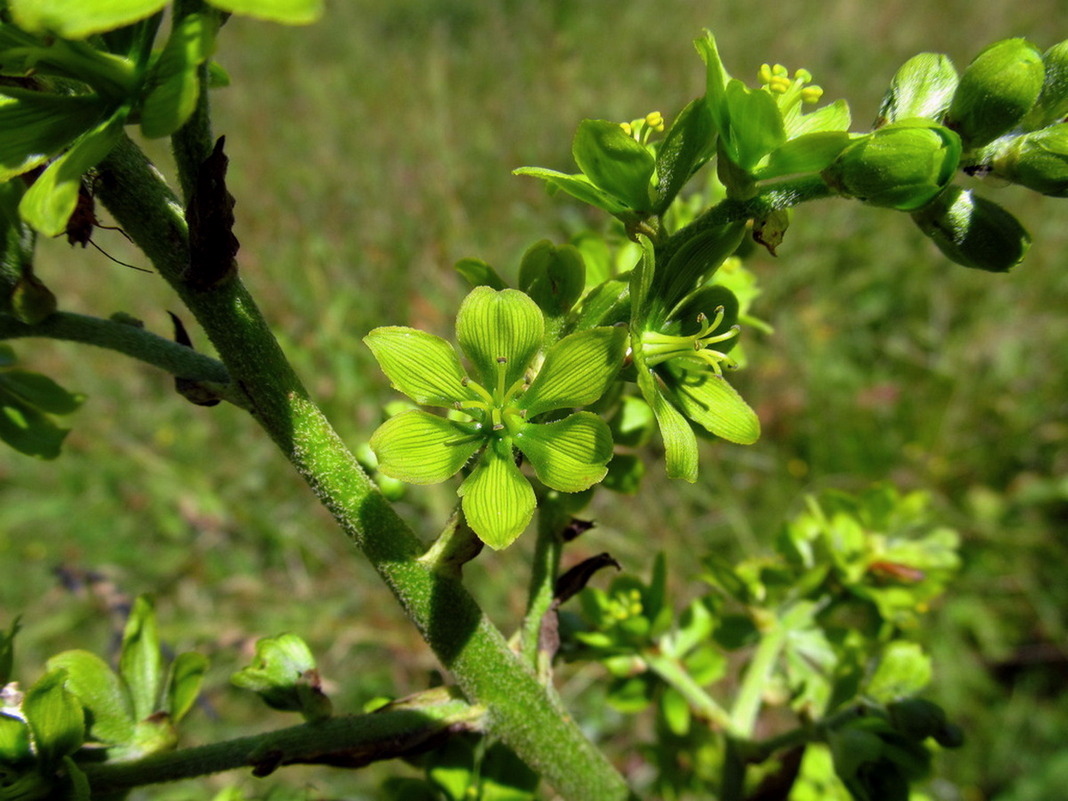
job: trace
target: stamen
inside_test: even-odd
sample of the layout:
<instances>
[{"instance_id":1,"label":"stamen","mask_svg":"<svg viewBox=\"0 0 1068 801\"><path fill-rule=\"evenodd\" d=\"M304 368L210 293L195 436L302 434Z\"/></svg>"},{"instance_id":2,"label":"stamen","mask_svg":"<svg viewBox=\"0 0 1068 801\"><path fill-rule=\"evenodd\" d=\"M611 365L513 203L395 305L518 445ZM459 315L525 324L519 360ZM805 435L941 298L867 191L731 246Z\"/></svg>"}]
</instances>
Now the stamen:
<instances>
[{"instance_id":1,"label":"stamen","mask_svg":"<svg viewBox=\"0 0 1068 801\"><path fill-rule=\"evenodd\" d=\"M505 384L507 369L507 357L497 357L496 361L497 365L497 376L496 395L495 400L499 403L503 402L505 395Z\"/></svg>"}]
</instances>

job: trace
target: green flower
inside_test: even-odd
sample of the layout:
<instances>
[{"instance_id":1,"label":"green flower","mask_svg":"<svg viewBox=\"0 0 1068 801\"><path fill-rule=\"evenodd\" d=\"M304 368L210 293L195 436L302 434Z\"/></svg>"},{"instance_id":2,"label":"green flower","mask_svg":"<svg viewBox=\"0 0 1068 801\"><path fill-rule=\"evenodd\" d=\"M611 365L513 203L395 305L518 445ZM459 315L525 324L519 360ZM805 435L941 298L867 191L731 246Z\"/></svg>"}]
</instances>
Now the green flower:
<instances>
[{"instance_id":1,"label":"green flower","mask_svg":"<svg viewBox=\"0 0 1068 801\"><path fill-rule=\"evenodd\" d=\"M653 410L665 444L667 475L695 482L698 465L697 441L691 422L710 433L739 444L752 444L760 435L759 421L752 409L724 378L723 370L737 366L728 354L736 341L739 329L736 323L739 303L726 287L704 283L738 243L745 226L733 224L711 233L709 238L694 242L691 255L685 246L668 261L661 274L654 275L655 256L651 242L643 237L643 258L632 274L631 285L632 301L631 352L640 391ZM686 292L695 284L681 277L697 274L696 289ZM699 273L691 272L691 264L703 264Z\"/></svg>"},{"instance_id":2,"label":"green flower","mask_svg":"<svg viewBox=\"0 0 1068 801\"><path fill-rule=\"evenodd\" d=\"M536 505L533 489L516 464L516 449L530 462L538 478L548 487L563 492L581 492L604 478L612 452L612 438L607 424L591 412L577 412L549 422L533 422L546 413L587 405L599 399L619 372L627 339L624 328L592 328L563 338L548 350L532 383L527 374L537 357L545 334L542 313L525 293L509 289L498 291L482 285L468 294L457 315L456 334L461 349L473 367L473 379L464 369L453 346L439 337L408 327L385 327L372 330L364 340L395 387L418 403L452 410L447 418L416 409L402 413L384 423L369 440L383 474L414 484L438 483L458 473L477 453L479 457L458 490L468 524L485 543L496 549L507 547L528 525Z\"/></svg>"}]
</instances>

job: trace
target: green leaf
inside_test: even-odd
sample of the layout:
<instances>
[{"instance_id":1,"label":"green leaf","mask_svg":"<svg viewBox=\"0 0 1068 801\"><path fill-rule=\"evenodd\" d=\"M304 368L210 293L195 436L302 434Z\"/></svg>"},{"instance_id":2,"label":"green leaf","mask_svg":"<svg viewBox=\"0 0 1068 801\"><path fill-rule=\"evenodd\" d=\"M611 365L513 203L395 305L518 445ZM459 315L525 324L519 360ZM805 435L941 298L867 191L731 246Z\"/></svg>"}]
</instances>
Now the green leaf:
<instances>
[{"instance_id":1,"label":"green leaf","mask_svg":"<svg viewBox=\"0 0 1068 801\"><path fill-rule=\"evenodd\" d=\"M582 120L572 143L572 153L576 163L582 171L592 182L610 195L624 202L629 208L640 212L650 210L650 184L655 168L655 159L650 151L623 130L619 123L603 120Z\"/></svg>"},{"instance_id":2,"label":"green leaf","mask_svg":"<svg viewBox=\"0 0 1068 801\"><path fill-rule=\"evenodd\" d=\"M192 707L197 698L209 664L206 656L196 652L186 652L179 655L172 664L167 693L168 702L167 704L171 719L175 723L180 722Z\"/></svg>"},{"instance_id":3,"label":"green leaf","mask_svg":"<svg viewBox=\"0 0 1068 801\"><path fill-rule=\"evenodd\" d=\"M599 399L618 375L627 344L627 330L621 327L598 327L575 333L563 338L550 349L534 382L519 400L519 406L527 411L529 418L550 410L589 405Z\"/></svg>"},{"instance_id":4,"label":"green leaf","mask_svg":"<svg viewBox=\"0 0 1068 801\"><path fill-rule=\"evenodd\" d=\"M0 387L29 405L49 414L62 415L71 414L79 408L84 400L84 395L68 392L51 379L43 375L27 371L11 369L0 372Z\"/></svg>"},{"instance_id":5,"label":"green leaf","mask_svg":"<svg viewBox=\"0 0 1068 801\"><path fill-rule=\"evenodd\" d=\"M106 107L99 98L92 96L65 95L0 87L0 111L0 183L21 174L45 162L99 122L106 112Z\"/></svg>"},{"instance_id":6,"label":"green leaf","mask_svg":"<svg viewBox=\"0 0 1068 801\"><path fill-rule=\"evenodd\" d=\"M39 760L47 766L55 766L66 756L77 750L84 743L85 729L85 713L75 696L64 688L65 673L62 669L48 672L25 693L22 709L32 733Z\"/></svg>"},{"instance_id":7,"label":"green leaf","mask_svg":"<svg viewBox=\"0 0 1068 801\"><path fill-rule=\"evenodd\" d=\"M104 660L92 653L81 650L72 650L53 656L46 664L49 671L66 670L65 688L77 697L88 713L88 735L92 740L109 744L128 744L133 737L135 722L129 694L121 680Z\"/></svg>"},{"instance_id":8,"label":"green leaf","mask_svg":"<svg viewBox=\"0 0 1068 801\"><path fill-rule=\"evenodd\" d=\"M553 423L527 425L515 438L515 444L529 460L540 480L551 488L564 492L576 492L584 490L601 480L607 472L606 464L612 457L611 431L601 418L589 412L580 412Z\"/></svg>"},{"instance_id":9,"label":"green leaf","mask_svg":"<svg viewBox=\"0 0 1068 801\"><path fill-rule=\"evenodd\" d=\"M60 427L48 416L7 391L0 375L0 439L24 454L45 459L54 459L59 455L61 445L69 430Z\"/></svg>"},{"instance_id":10,"label":"green leaf","mask_svg":"<svg viewBox=\"0 0 1068 801\"><path fill-rule=\"evenodd\" d=\"M64 231L68 221L75 208L83 174L107 156L121 134L126 114L126 110L120 110L109 119L80 137L67 152L52 162L25 194L20 204L20 213L27 223L47 236L56 236Z\"/></svg>"},{"instance_id":11,"label":"green leaf","mask_svg":"<svg viewBox=\"0 0 1068 801\"><path fill-rule=\"evenodd\" d=\"M536 792L539 781L539 775L532 770L509 748L499 741L486 748L480 767L479 801L532 801L537 797Z\"/></svg>"},{"instance_id":12,"label":"green leaf","mask_svg":"<svg viewBox=\"0 0 1068 801\"><path fill-rule=\"evenodd\" d=\"M474 425L462 423L417 410L410 410L389 419L375 431L370 440L370 445L379 460L378 469L386 475L412 484L431 484L443 481L457 473L484 442Z\"/></svg>"},{"instance_id":13,"label":"green leaf","mask_svg":"<svg viewBox=\"0 0 1068 801\"><path fill-rule=\"evenodd\" d=\"M572 175L544 168L524 167L512 171L516 175L525 175L539 178L547 182L551 190L561 190L581 201L614 215L621 215L629 211L629 207L623 202L594 185L584 174Z\"/></svg>"},{"instance_id":14,"label":"green leaf","mask_svg":"<svg viewBox=\"0 0 1068 801\"><path fill-rule=\"evenodd\" d=\"M866 694L878 701L886 702L918 694L931 681L931 661L919 644L900 640L889 643L882 654L877 667L866 688Z\"/></svg>"},{"instance_id":15,"label":"green leaf","mask_svg":"<svg viewBox=\"0 0 1068 801\"><path fill-rule=\"evenodd\" d=\"M690 708L688 703L684 697L672 687L667 687L661 696L660 707L665 724L675 737L684 737L689 732L691 720Z\"/></svg>"},{"instance_id":16,"label":"green leaf","mask_svg":"<svg viewBox=\"0 0 1068 801\"><path fill-rule=\"evenodd\" d=\"M119 673L130 691L135 721L141 722L159 710L164 673L153 604L147 596L141 595L135 601L124 630L119 665Z\"/></svg>"},{"instance_id":17,"label":"green leaf","mask_svg":"<svg viewBox=\"0 0 1068 801\"><path fill-rule=\"evenodd\" d=\"M416 329L398 326L376 328L363 338L394 388L421 404L452 408L457 401L474 400L479 396L465 384L467 378L453 346L444 339Z\"/></svg>"},{"instance_id":18,"label":"green leaf","mask_svg":"<svg viewBox=\"0 0 1068 801\"><path fill-rule=\"evenodd\" d=\"M301 685L308 683L305 675L317 668L316 661L310 649L302 638L292 633L284 633L273 637L261 638L256 642L254 659L249 665L231 676L231 681L235 686L256 692L269 707L283 711L302 711L305 703L301 691Z\"/></svg>"},{"instance_id":19,"label":"green leaf","mask_svg":"<svg viewBox=\"0 0 1068 801\"><path fill-rule=\"evenodd\" d=\"M774 150L769 156L767 163L756 172L756 180L767 180L772 178L818 172L826 168L849 143L850 135L845 132L830 131L811 133L792 139Z\"/></svg>"},{"instance_id":20,"label":"green leaf","mask_svg":"<svg viewBox=\"0 0 1068 801\"><path fill-rule=\"evenodd\" d=\"M522 377L541 344L545 327L542 314L536 303L523 293L510 289L496 291L486 287L476 287L464 300L457 315L456 334L461 348L475 366L483 386L490 390L502 383L505 390Z\"/></svg>"},{"instance_id":21,"label":"green leaf","mask_svg":"<svg viewBox=\"0 0 1068 801\"><path fill-rule=\"evenodd\" d=\"M205 14L194 13L186 16L173 29L165 46L147 78L147 85L151 87L142 104L140 117L142 134L150 139L171 135L186 122L195 110L199 94L199 68L209 57L214 46L217 24L215 19Z\"/></svg>"},{"instance_id":22,"label":"green leaf","mask_svg":"<svg viewBox=\"0 0 1068 801\"><path fill-rule=\"evenodd\" d=\"M167 5L167 0L7 0L15 23L20 27L33 33L52 34L69 39L82 39L94 33L100 33L134 23L159 11Z\"/></svg>"},{"instance_id":23,"label":"green leaf","mask_svg":"<svg viewBox=\"0 0 1068 801\"><path fill-rule=\"evenodd\" d=\"M713 434L738 444L751 444L759 438L760 432L759 419L751 408L724 378L717 376L710 370L695 371L677 368L670 362L666 371L665 381L683 414Z\"/></svg>"},{"instance_id":24,"label":"green leaf","mask_svg":"<svg viewBox=\"0 0 1068 801\"><path fill-rule=\"evenodd\" d=\"M503 549L512 543L530 523L536 504L533 489L515 464L510 448L502 440L497 440L485 452L472 473L460 487L458 492L462 497L462 507L468 523L482 541L496 550Z\"/></svg>"},{"instance_id":25,"label":"green leaf","mask_svg":"<svg viewBox=\"0 0 1068 801\"><path fill-rule=\"evenodd\" d=\"M529 248L522 258L519 274L519 288L530 296L549 319L562 318L578 300L585 288L585 263L578 249L570 245L556 247L548 240L542 240Z\"/></svg>"},{"instance_id":26,"label":"green leaf","mask_svg":"<svg viewBox=\"0 0 1068 801\"><path fill-rule=\"evenodd\" d=\"M456 262L455 269L472 287L487 286L496 290L503 290L508 286L492 266L482 260L468 257Z\"/></svg>"},{"instance_id":27,"label":"green leaf","mask_svg":"<svg viewBox=\"0 0 1068 801\"><path fill-rule=\"evenodd\" d=\"M227 11L237 14L289 25L303 25L313 23L322 16L324 5L323 0L210 0L212 5Z\"/></svg>"},{"instance_id":28,"label":"green leaf","mask_svg":"<svg viewBox=\"0 0 1068 801\"><path fill-rule=\"evenodd\" d=\"M715 153L716 132L711 113L703 98L698 98L687 105L675 119L658 150L656 158L657 189L653 211L659 215L666 210L692 175Z\"/></svg>"}]
</instances>

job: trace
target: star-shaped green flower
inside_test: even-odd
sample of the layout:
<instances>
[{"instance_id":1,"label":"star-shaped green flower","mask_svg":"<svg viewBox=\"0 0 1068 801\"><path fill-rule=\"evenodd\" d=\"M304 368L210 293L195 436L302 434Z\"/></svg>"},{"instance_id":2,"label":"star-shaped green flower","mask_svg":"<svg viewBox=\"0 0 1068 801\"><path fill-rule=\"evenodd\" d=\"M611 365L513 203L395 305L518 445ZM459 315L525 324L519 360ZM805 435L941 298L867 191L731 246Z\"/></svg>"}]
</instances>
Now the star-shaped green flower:
<instances>
[{"instance_id":1,"label":"star-shaped green flower","mask_svg":"<svg viewBox=\"0 0 1068 801\"><path fill-rule=\"evenodd\" d=\"M516 463L515 449L521 452L545 486L564 492L583 491L604 478L612 452L612 436L606 423L591 412L577 412L549 422L533 422L546 413L588 405L599 399L620 371L627 340L625 328L596 327L564 337L547 351L532 382L527 373L537 360L544 336L543 313L525 293L509 289L497 291L482 285L471 292L460 307L456 324L457 341L473 368L473 379L464 369L454 348L440 337L407 327L385 327L372 330L364 340L395 387L418 403L453 410L446 417L419 410L407 411L386 421L369 441L379 460L380 472L415 485L437 483L455 475L478 453L477 462L458 490L468 524L485 543L498 550L510 544L528 526L536 505L534 491Z\"/></svg>"},{"instance_id":2,"label":"star-shaped green flower","mask_svg":"<svg viewBox=\"0 0 1068 801\"><path fill-rule=\"evenodd\" d=\"M695 482L698 468L697 440L691 422L720 437L739 444L751 444L759 437L760 425L755 413L723 377L723 368L736 366L727 353L736 342L738 304L731 290L705 282L737 245L744 226L737 224L710 233L706 241L695 240L689 252L682 251L654 276L655 255L651 241L642 236L643 257L631 276L632 315L631 326L631 353L641 394L653 410L665 444L667 475Z\"/></svg>"}]
</instances>

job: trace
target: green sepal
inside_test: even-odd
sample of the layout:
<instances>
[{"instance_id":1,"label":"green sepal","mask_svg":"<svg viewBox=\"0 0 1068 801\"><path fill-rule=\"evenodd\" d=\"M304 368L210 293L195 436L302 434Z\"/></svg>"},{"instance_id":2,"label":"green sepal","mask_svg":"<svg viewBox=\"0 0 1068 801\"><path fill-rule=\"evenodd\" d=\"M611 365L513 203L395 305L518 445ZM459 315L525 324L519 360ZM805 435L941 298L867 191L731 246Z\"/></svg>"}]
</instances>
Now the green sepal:
<instances>
[{"instance_id":1,"label":"green sepal","mask_svg":"<svg viewBox=\"0 0 1068 801\"><path fill-rule=\"evenodd\" d=\"M698 370L679 369L673 361L667 363L663 378L672 398L684 415L716 436L738 444L752 444L760 438L760 420L753 410L728 382L708 369Z\"/></svg>"},{"instance_id":2,"label":"green sepal","mask_svg":"<svg viewBox=\"0 0 1068 801\"><path fill-rule=\"evenodd\" d=\"M317 21L322 15L324 8L324 0L210 0L211 5L232 13L289 25L306 25Z\"/></svg>"},{"instance_id":3,"label":"green sepal","mask_svg":"<svg viewBox=\"0 0 1068 801\"><path fill-rule=\"evenodd\" d=\"M121 109L109 119L81 136L66 153L54 160L36 180L23 197L19 207L21 216L33 227L46 236L56 236L63 232L71 215L75 209L83 174L107 156L121 135L126 115L125 109Z\"/></svg>"},{"instance_id":4,"label":"green sepal","mask_svg":"<svg viewBox=\"0 0 1068 801\"><path fill-rule=\"evenodd\" d=\"M660 696L660 710L664 723L672 734L676 737L684 737L689 733L691 722L691 713L689 704L683 696L672 687L667 687Z\"/></svg>"},{"instance_id":5,"label":"green sepal","mask_svg":"<svg viewBox=\"0 0 1068 801\"><path fill-rule=\"evenodd\" d=\"M332 709L331 701L322 692L315 658L303 638L291 633L286 633L258 640L255 647L255 657L252 663L231 676L231 681L235 686L256 692L270 708L282 711L298 711L309 721L322 720L330 716Z\"/></svg>"},{"instance_id":6,"label":"green sepal","mask_svg":"<svg viewBox=\"0 0 1068 801\"><path fill-rule=\"evenodd\" d=\"M704 100L710 111L714 126L719 136L723 137L729 128L730 120L726 102L726 86L730 78L720 58L714 36L706 29L703 36L694 41L695 48L706 65L706 91Z\"/></svg>"},{"instance_id":7,"label":"green sepal","mask_svg":"<svg viewBox=\"0 0 1068 801\"><path fill-rule=\"evenodd\" d=\"M719 131L725 152L733 163L746 172L753 172L762 158L786 142L786 134L781 113L773 96L762 89L751 90L738 80L730 80L725 87L725 100L729 122L727 129Z\"/></svg>"},{"instance_id":8,"label":"green sepal","mask_svg":"<svg viewBox=\"0 0 1068 801\"><path fill-rule=\"evenodd\" d=\"M909 118L925 118L939 123L950 107L959 82L957 71L948 56L938 53L924 52L911 57L896 72L884 97L877 118L875 127Z\"/></svg>"},{"instance_id":9,"label":"green sepal","mask_svg":"<svg viewBox=\"0 0 1068 801\"><path fill-rule=\"evenodd\" d=\"M658 149L655 162L657 180L653 210L654 214L662 214L670 205L691 176L715 154L716 130L711 113L704 98L698 98L687 105L676 117Z\"/></svg>"},{"instance_id":10,"label":"green sepal","mask_svg":"<svg viewBox=\"0 0 1068 801\"><path fill-rule=\"evenodd\" d=\"M1009 271L1023 260L1031 244L1030 235L1013 215L997 204L973 193L953 186L926 207L911 215L919 227L950 260L967 267L995 272Z\"/></svg>"},{"instance_id":11,"label":"green sepal","mask_svg":"<svg viewBox=\"0 0 1068 801\"><path fill-rule=\"evenodd\" d=\"M650 184L656 166L654 157L649 150L624 131L621 124L605 120L582 120L576 132L572 146L572 154L577 165L593 184L624 203L626 207L638 212L644 212L650 209Z\"/></svg>"},{"instance_id":12,"label":"green sepal","mask_svg":"<svg viewBox=\"0 0 1068 801\"><path fill-rule=\"evenodd\" d=\"M66 674L62 669L48 672L25 693L22 710L32 733L38 759L44 766L55 767L64 757L74 753L85 740L85 714L82 706L74 695L64 688Z\"/></svg>"},{"instance_id":13,"label":"green sepal","mask_svg":"<svg viewBox=\"0 0 1068 801\"><path fill-rule=\"evenodd\" d=\"M496 386L500 359L504 359L504 382L506 389L522 377L541 344L544 332L543 316L537 305L525 293L510 289L496 291L486 287L476 287L463 301L457 315L456 324L456 335L461 348L475 366L479 378L489 387Z\"/></svg>"},{"instance_id":14,"label":"green sepal","mask_svg":"<svg viewBox=\"0 0 1068 801\"><path fill-rule=\"evenodd\" d=\"M92 34L104 32L126 26L148 17L164 8L168 0L7 0L14 22L22 29L33 33L50 34L69 39L84 39Z\"/></svg>"},{"instance_id":15,"label":"green sepal","mask_svg":"<svg viewBox=\"0 0 1068 801\"><path fill-rule=\"evenodd\" d=\"M174 724L179 723L190 710L196 701L209 665L208 658L198 652L185 652L178 655L171 666L167 684L167 709Z\"/></svg>"},{"instance_id":16,"label":"green sepal","mask_svg":"<svg viewBox=\"0 0 1068 801\"><path fill-rule=\"evenodd\" d=\"M665 463L667 475L671 478L681 478L693 484L697 478L699 457L696 437L688 421L662 394L656 378L645 365L644 360L639 349L633 351L638 386L643 397L653 410L665 447Z\"/></svg>"},{"instance_id":17,"label":"green sepal","mask_svg":"<svg viewBox=\"0 0 1068 801\"><path fill-rule=\"evenodd\" d=\"M791 140L813 135L819 133L844 133L848 131L852 121L850 108L844 99L838 99L812 112L804 114L798 114L790 120L789 133ZM789 146L789 141L779 148Z\"/></svg>"},{"instance_id":18,"label":"green sepal","mask_svg":"<svg viewBox=\"0 0 1068 801\"><path fill-rule=\"evenodd\" d=\"M457 401L472 400L478 397L474 391L465 385L467 376L452 345L442 338L413 328L397 326L375 328L364 337L364 341L373 354L394 388L423 405L452 408Z\"/></svg>"},{"instance_id":19,"label":"green sepal","mask_svg":"<svg viewBox=\"0 0 1068 801\"><path fill-rule=\"evenodd\" d=\"M431 484L443 481L457 473L483 444L483 438L477 435L473 424L454 421L419 410L411 410L392 417L376 430L369 441L378 459L378 469L387 476L414 484Z\"/></svg>"},{"instance_id":20,"label":"green sepal","mask_svg":"<svg viewBox=\"0 0 1068 801\"><path fill-rule=\"evenodd\" d=\"M818 172L826 168L851 141L850 135L843 131L824 131L806 134L790 140L770 153L767 160L755 173L755 179L762 180Z\"/></svg>"},{"instance_id":21,"label":"green sepal","mask_svg":"<svg viewBox=\"0 0 1068 801\"><path fill-rule=\"evenodd\" d=\"M189 119L196 107L200 89L199 68L212 53L218 24L215 16L202 13L192 13L182 18L174 28L146 80L149 90L140 107L140 124L142 134L149 139L171 135Z\"/></svg>"},{"instance_id":22,"label":"green sepal","mask_svg":"<svg viewBox=\"0 0 1068 801\"><path fill-rule=\"evenodd\" d=\"M619 373L627 343L627 330L621 327L598 327L578 332L563 338L549 350L535 380L519 400L519 406L527 411L530 418L551 410L585 406L593 403L601 397Z\"/></svg>"},{"instance_id":23,"label":"green sepal","mask_svg":"<svg viewBox=\"0 0 1068 801\"><path fill-rule=\"evenodd\" d=\"M1036 102L1020 125L1025 130L1037 130L1053 123L1063 121L1068 114L1068 39L1050 47L1043 55L1044 71L1043 87Z\"/></svg>"},{"instance_id":24,"label":"green sepal","mask_svg":"<svg viewBox=\"0 0 1068 801\"><path fill-rule=\"evenodd\" d=\"M964 70L945 120L948 125L959 133L966 149L980 147L1016 127L1035 104L1044 85L1045 69L1041 55L1035 46L1021 37L995 42L983 50Z\"/></svg>"},{"instance_id":25,"label":"green sepal","mask_svg":"<svg viewBox=\"0 0 1068 801\"><path fill-rule=\"evenodd\" d=\"M580 492L599 482L607 472L606 464L612 457L612 436L607 424L599 417L589 412L579 412L556 422L525 426L515 438L514 445L527 457L540 480L549 487L564 492Z\"/></svg>"},{"instance_id":26,"label":"green sepal","mask_svg":"<svg viewBox=\"0 0 1068 801\"><path fill-rule=\"evenodd\" d=\"M917 643L905 641L894 641L887 644L879 658L877 666L864 688L865 695L877 701L886 702L914 695L923 690L930 682L932 674L931 659Z\"/></svg>"},{"instance_id":27,"label":"green sepal","mask_svg":"<svg viewBox=\"0 0 1068 801\"><path fill-rule=\"evenodd\" d=\"M24 267L22 275L16 283L10 295L10 301L11 313L20 321L29 325L37 325L52 315L57 310L58 302L54 294L28 267Z\"/></svg>"},{"instance_id":28,"label":"green sepal","mask_svg":"<svg viewBox=\"0 0 1068 801\"><path fill-rule=\"evenodd\" d=\"M580 298L585 288L585 263L580 252L571 245L556 246L548 240L541 240L530 247L525 253L521 261L518 282L519 289L531 297L545 315L552 329L552 321L561 319Z\"/></svg>"},{"instance_id":29,"label":"green sepal","mask_svg":"<svg viewBox=\"0 0 1068 801\"><path fill-rule=\"evenodd\" d=\"M630 280L625 277L604 282L589 293L583 301L570 326L573 330L580 331L593 327L610 326L630 320L632 315Z\"/></svg>"},{"instance_id":30,"label":"green sepal","mask_svg":"<svg viewBox=\"0 0 1068 801\"><path fill-rule=\"evenodd\" d=\"M998 149L990 161L997 175L1034 191L1054 197L1068 197L1068 123L1059 123L1016 137L1004 137L991 145L990 149Z\"/></svg>"},{"instance_id":31,"label":"green sepal","mask_svg":"<svg viewBox=\"0 0 1068 801\"><path fill-rule=\"evenodd\" d=\"M77 697L88 713L88 728L87 735L91 740L106 744L126 744L133 738L135 722L130 696L123 682L105 661L93 653L81 650L74 650L61 653L49 659L46 666L49 671L66 670L65 687Z\"/></svg>"},{"instance_id":32,"label":"green sepal","mask_svg":"<svg viewBox=\"0 0 1068 801\"><path fill-rule=\"evenodd\" d=\"M495 290L503 290L509 286L491 265L479 259L467 257L457 262L454 268L472 287L487 286Z\"/></svg>"},{"instance_id":33,"label":"green sepal","mask_svg":"<svg viewBox=\"0 0 1068 801\"><path fill-rule=\"evenodd\" d=\"M4 764L13 766L32 761L33 755L29 728L22 720L5 714L0 714L0 765Z\"/></svg>"},{"instance_id":34,"label":"green sepal","mask_svg":"<svg viewBox=\"0 0 1068 801\"><path fill-rule=\"evenodd\" d=\"M507 441L494 438L471 474L461 485L458 492L462 499L462 509L469 525L481 540L495 550L503 549L512 543L530 523L536 506L536 500L532 487L517 467Z\"/></svg>"},{"instance_id":35,"label":"green sepal","mask_svg":"<svg viewBox=\"0 0 1068 801\"><path fill-rule=\"evenodd\" d=\"M535 177L544 180L552 191L560 190L583 202L605 211L615 216L625 216L631 211L627 204L596 186L583 174L572 175L545 168L531 167L523 167L514 170L513 174Z\"/></svg>"},{"instance_id":36,"label":"green sepal","mask_svg":"<svg viewBox=\"0 0 1068 801\"><path fill-rule=\"evenodd\" d=\"M119 673L129 690L135 722L142 722L159 710L164 677L164 671L153 603L148 596L142 595L135 600L124 630L119 661Z\"/></svg>"},{"instance_id":37,"label":"green sepal","mask_svg":"<svg viewBox=\"0 0 1068 801\"><path fill-rule=\"evenodd\" d=\"M712 227L698 232L679 247L666 261L657 265L650 292L651 298L648 316L641 324L646 328L655 328L662 324L668 312L695 289L705 284L740 244L745 234L746 226L743 220L721 226Z\"/></svg>"},{"instance_id":38,"label":"green sepal","mask_svg":"<svg viewBox=\"0 0 1068 801\"><path fill-rule=\"evenodd\" d=\"M106 105L96 96L63 95L25 90L5 86L0 89L0 182L6 181L45 162L99 122L106 112Z\"/></svg>"}]
</instances>

